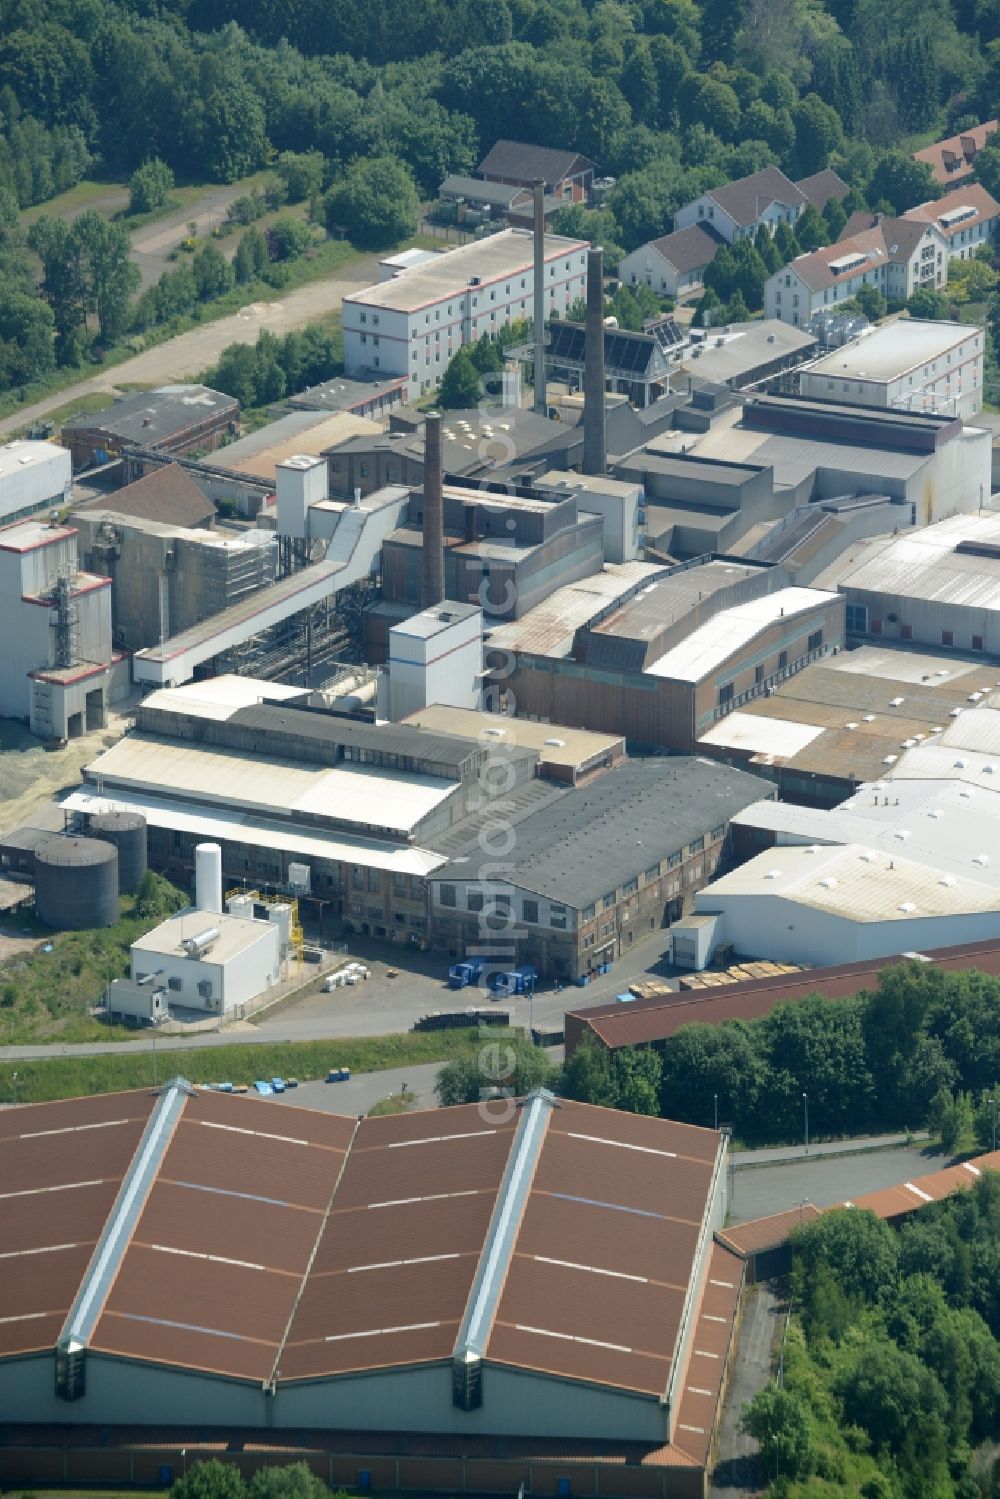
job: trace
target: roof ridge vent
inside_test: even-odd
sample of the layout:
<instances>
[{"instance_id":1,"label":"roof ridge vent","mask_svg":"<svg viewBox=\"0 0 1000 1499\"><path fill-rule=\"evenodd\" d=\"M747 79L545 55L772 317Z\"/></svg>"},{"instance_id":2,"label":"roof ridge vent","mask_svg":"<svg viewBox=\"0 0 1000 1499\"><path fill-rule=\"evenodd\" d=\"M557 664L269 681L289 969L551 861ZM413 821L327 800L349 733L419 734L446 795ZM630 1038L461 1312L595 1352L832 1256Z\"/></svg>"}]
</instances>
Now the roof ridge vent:
<instances>
[{"instance_id":1,"label":"roof ridge vent","mask_svg":"<svg viewBox=\"0 0 1000 1499\"><path fill-rule=\"evenodd\" d=\"M130 1163L65 1322L56 1349L56 1394L61 1398L74 1401L85 1393L85 1353L134 1231L188 1098L197 1092L187 1080L178 1075L163 1087L151 1112L133 1159Z\"/></svg>"}]
</instances>

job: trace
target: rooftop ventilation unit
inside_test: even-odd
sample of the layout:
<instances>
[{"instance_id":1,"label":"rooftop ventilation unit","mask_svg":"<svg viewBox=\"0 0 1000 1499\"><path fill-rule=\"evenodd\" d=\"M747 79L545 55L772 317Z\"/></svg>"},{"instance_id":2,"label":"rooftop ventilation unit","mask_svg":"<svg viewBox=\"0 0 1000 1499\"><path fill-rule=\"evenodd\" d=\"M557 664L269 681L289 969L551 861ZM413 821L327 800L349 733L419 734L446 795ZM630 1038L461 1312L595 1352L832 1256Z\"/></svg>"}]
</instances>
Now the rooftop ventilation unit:
<instances>
[{"instance_id":1,"label":"rooftop ventilation unit","mask_svg":"<svg viewBox=\"0 0 1000 1499\"><path fill-rule=\"evenodd\" d=\"M913 914L917 908L915 903L911 901L904 901L898 907L899 911L905 914Z\"/></svg>"}]
</instances>

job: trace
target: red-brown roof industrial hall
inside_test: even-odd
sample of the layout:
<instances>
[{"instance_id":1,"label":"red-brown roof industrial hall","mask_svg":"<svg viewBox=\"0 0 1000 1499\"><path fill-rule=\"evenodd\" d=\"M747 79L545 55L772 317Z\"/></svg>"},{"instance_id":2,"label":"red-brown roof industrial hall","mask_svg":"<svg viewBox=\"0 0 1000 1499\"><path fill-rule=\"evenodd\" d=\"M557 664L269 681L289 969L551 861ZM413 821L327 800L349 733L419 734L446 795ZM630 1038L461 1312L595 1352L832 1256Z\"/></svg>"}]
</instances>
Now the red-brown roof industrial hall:
<instances>
[{"instance_id":1,"label":"red-brown roof industrial hall","mask_svg":"<svg viewBox=\"0 0 1000 1499\"><path fill-rule=\"evenodd\" d=\"M413 1115L358 1120L201 1090L177 1078L162 1089L7 1109L0 1116L0 1420L21 1425L0 1430L0 1481L37 1481L38 1465L18 1470L16 1452L47 1451L45 1431L56 1425L77 1427L76 1448L99 1426L117 1452L128 1428L156 1428L168 1448L180 1429L275 1441L282 1431L323 1448L329 1463L346 1442L360 1473L374 1452L421 1446L443 1464L480 1442L485 1455L513 1443L536 1464L557 1463L574 1444L600 1475L600 1492L660 1496L701 1493L743 1277L743 1262L712 1237L725 1218L726 1141L714 1131L577 1104L545 1093ZM468 1474L445 1488L477 1487ZM336 1482L359 1482L337 1467Z\"/></svg>"}]
</instances>

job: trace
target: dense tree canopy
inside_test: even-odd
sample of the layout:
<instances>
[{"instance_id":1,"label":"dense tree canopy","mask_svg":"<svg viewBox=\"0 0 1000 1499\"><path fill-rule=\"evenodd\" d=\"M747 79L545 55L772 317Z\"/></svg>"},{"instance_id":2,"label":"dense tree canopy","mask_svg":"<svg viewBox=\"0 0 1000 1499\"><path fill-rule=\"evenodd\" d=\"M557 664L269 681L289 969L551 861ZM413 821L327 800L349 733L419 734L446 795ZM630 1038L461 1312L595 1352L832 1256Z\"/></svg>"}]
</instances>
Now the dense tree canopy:
<instances>
[{"instance_id":1,"label":"dense tree canopy","mask_svg":"<svg viewBox=\"0 0 1000 1499\"><path fill-rule=\"evenodd\" d=\"M656 1058L660 1112L668 1117L703 1125L718 1119L730 1122L741 1140L799 1140L804 1125L802 1092L808 1093L811 1133L831 1136L930 1123L956 1147L976 1133L985 1143L992 1138L992 1097L1000 1097L1000 980L974 972L948 973L911 962L883 970L874 990L835 1002L815 996L779 1005L764 1018L716 1025L687 1024L653 1051L637 1049L643 1056ZM620 1080L633 1065L628 1047L611 1054L586 1039L566 1065L566 1091L581 1100L631 1107Z\"/></svg>"}]
</instances>

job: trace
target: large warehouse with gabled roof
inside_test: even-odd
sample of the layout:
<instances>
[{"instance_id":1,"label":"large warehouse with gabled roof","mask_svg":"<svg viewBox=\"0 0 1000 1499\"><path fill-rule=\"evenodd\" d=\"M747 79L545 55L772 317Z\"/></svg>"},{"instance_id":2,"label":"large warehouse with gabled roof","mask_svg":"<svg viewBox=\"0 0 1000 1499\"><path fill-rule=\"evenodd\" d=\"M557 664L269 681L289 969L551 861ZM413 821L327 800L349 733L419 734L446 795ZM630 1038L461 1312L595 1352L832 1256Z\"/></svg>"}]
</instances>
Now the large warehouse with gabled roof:
<instances>
[{"instance_id":1,"label":"large warehouse with gabled roof","mask_svg":"<svg viewBox=\"0 0 1000 1499\"><path fill-rule=\"evenodd\" d=\"M726 1141L716 1132L557 1099L548 1093L411 1115L356 1120L197 1089L177 1078L165 1088L3 1110L0 1122L0 1422L121 1431L139 1425L168 1432L191 1428L327 1436L331 1451L349 1432L359 1474L371 1453L398 1450L416 1437L444 1463L473 1442L485 1448L509 1440L543 1464L554 1442L587 1447L598 1467L617 1468L617 1495L700 1494L742 1281L742 1263L713 1238L725 1219ZM645 1471L623 1488L621 1462Z\"/></svg>"}]
</instances>

